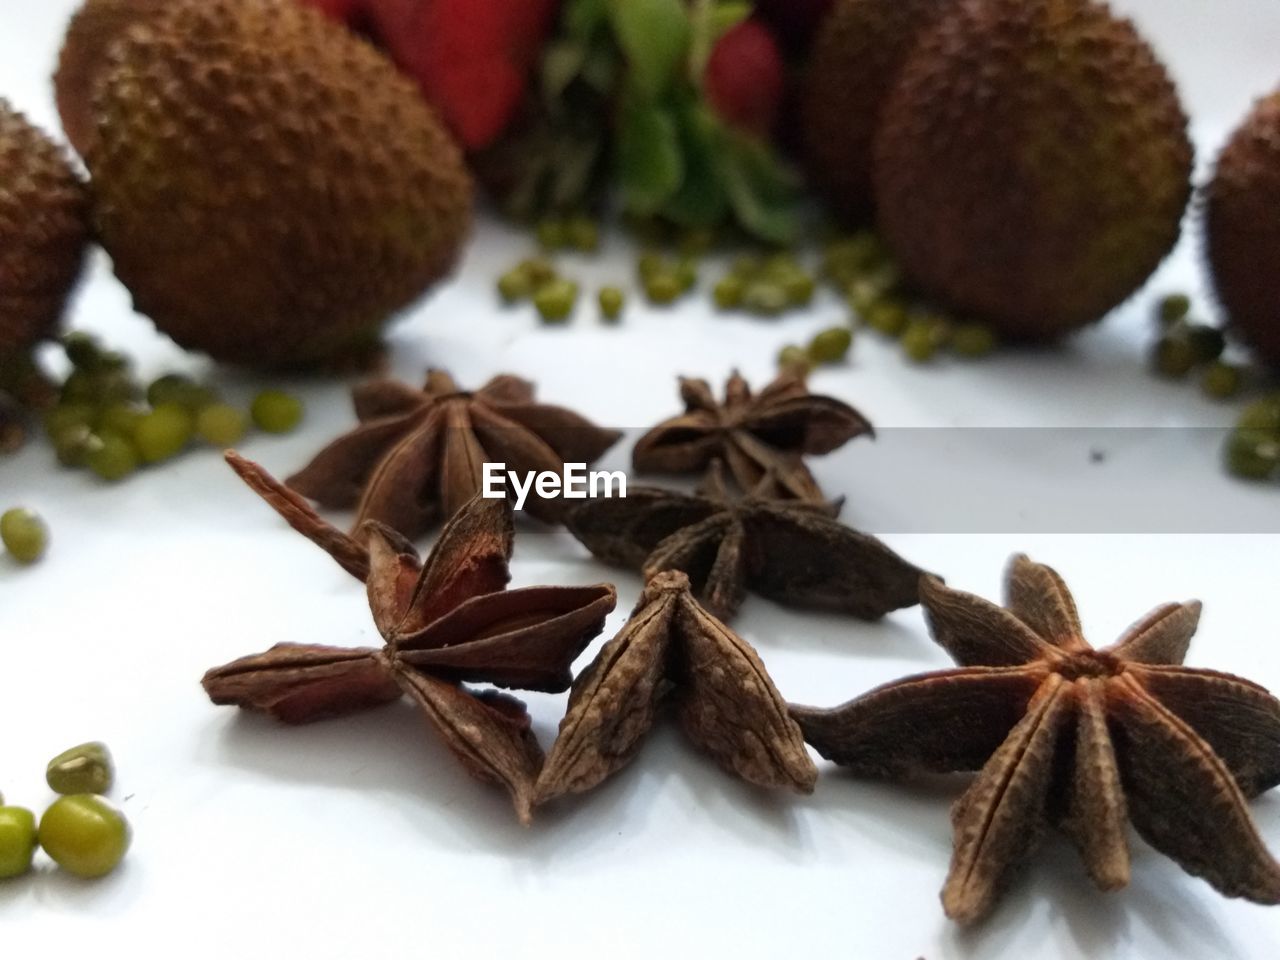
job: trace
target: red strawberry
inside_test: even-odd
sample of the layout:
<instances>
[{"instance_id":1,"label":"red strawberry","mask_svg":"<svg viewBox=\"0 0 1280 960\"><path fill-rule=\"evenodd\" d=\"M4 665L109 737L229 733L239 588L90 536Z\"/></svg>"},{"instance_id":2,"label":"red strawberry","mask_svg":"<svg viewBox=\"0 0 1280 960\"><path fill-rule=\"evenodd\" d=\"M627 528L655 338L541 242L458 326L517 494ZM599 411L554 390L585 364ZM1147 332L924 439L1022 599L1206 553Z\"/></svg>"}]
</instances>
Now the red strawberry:
<instances>
[{"instance_id":1,"label":"red strawberry","mask_svg":"<svg viewBox=\"0 0 1280 960\"><path fill-rule=\"evenodd\" d=\"M727 123L765 139L769 138L774 130L785 91L785 67L777 42L768 28L758 19L750 18L730 29L715 44L708 61L704 82L707 97L719 116Z\"/></svg>"},{"instance_id":2,"label":"red strawberry","mask_svg":"<svg viewBox=\"0 0 1280 960\"><path fill-rule=\"evenodd\" d=\"M519 105L531 69L556 8L552 0L420 0L370 0L377 20L388 18L389 29L383 32L393 58L417 79L466 148L474 150L491 144L505 128ZM416 5L412 15L405 9Z\"/></svg>"},{"instance_id":3,"label":"red strawberry","mask_svg":"<svg viewBox=\"0 0 1280 960\"><path fill-rule=\"evenodd\" d=\"M506 129L521 102L533 66L558 9L559 0L303 0L351 26L374 37L401 69L416 80L466 149L477 150L489 145Z\"/></svg>"}]
</instances>

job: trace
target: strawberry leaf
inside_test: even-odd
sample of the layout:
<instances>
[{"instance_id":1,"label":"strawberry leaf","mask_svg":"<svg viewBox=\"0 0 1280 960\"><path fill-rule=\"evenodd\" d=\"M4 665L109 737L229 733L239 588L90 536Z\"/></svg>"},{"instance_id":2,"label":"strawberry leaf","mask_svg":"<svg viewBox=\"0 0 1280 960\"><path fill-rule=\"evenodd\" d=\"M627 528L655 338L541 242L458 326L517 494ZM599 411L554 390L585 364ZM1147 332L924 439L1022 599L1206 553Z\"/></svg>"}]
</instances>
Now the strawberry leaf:
<instances>
[{"instance_id":1,"label":"strawberry leaf","mask_svg":"<svg viewBox=\"0 0 1280 960\"><path fill-rule=\"evenodd\" d=\"M779 244L791 244L796 240L801 226L799 205L802 195L802 182L799 176L779 159L768 144L720 126L720 168L730 205L740 224L757 237Z\"/></svg>"},{"instance_id":2,"label":"strawberry leaf","mask_svg":"<svg viewBox=\"0 0 1280 960\"><path fill-rule=\"evenodd\" d=\"M569 139L557 144L552 153L552 163L554 171L550 186L549 203L552 209L571 209L582 204L589 193L593 176L599 163L603 146L599 139Z\"/></svg>"},{"instance_id":3,"label":"strawberry leaf","mask_svg":"<svg viewBox=\"0 0 1280 960\"><path fill-rule=\"evenodd\" d=\"M569 37L584 43L592 39L593 35L606 24L609 17L609 8L610 0L569 0L564 9L563 15L564 31Z\"/></svg>"},{"instance_id":4,"label":"strawberry leaf","mask_svg":"<svg viewBox=\"0 0 1280 960\"><path fill-rule=\"evenodd\" d=\"M586 47L581 43L569 40L550 42L543 55L541 78L542 92L550 108L563 96L570 84L581 74L587 55Z\"/></svg>"},{"instance_id":5,"label":"strawberry leaf","mask_svg":"<svg viewBox=\"0 0 1280 960\"><path fill-rule=\"evenodd\" d=\"M581 80L601 97L609 97L613 93L622 67L616 47L609 43L597 42L588 51L581 69Z\"/></svg>"},{"instance_id":6,"label":"strawberry leaf","mask_svg":"<svg viewBox=\"0 0 1280 960\"><path fill-rule=\"evenodd\" d=\"M690 6L691 44L689 59L691 76L695 78L701 77L714 44L726 32L749 17L753 9L752 3L742 0L693 0Z\"/></svg>"},{"instance_id":7,"label":"strawberry leaf","mask_svg":"<svg viewBox=\"0 0 1280 960\"><path fill-rule=\"evenodd\" d=\"M676 121L670 112L660 107L633 99L623 108L618 134L617 151L618 167L625 205L635 213L654 214L679 189L684 179L685 167Z\"/></svg>"},{"instance_id":8,"label":"strawberry leaf","mask_svg":"<svg viewBox=\"0 0 1280 960\"><path fill-rule=\"evenodd\" d=\"M631 68L634 85L650 99L657 99L669 88L679 68L684 64L691 40L691 25L683 0L610 0L610 13L614 34Z\"/></svg>"},{"instance_id":9,"label":"strawberry leaf","mask_svg":"<svg viewBox=\"0 0 1280 960\"><path fill-rule=\"evenodd\" d=\"M714 226L723 220L730 208L719 168L718 151L720 147L715 119L705 107L698 106L690 97L677 104L678 131L685 164L685 174L681 186L664 206L662 213L672 221L683 226Z\"/></svg>"},{"instance_id":10,"label":"strawberry leaf","mask_svg":"<svg viewBox=\"0 0 1280 960\"><path fill-rule=\"evenodd\" d=\"M749 2L720 2L713 7L711 18L711 37L712 43L733 27L746 20L753 12L753 5Z\"/></svg>"}]
</instances>

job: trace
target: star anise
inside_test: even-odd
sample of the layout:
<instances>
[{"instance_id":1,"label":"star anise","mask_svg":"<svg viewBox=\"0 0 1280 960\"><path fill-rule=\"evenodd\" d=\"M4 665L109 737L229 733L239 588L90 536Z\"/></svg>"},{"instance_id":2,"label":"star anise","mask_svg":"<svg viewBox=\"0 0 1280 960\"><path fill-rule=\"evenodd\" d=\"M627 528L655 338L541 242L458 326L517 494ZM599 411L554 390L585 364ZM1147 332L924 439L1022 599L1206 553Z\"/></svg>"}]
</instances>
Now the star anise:
<instances>
[{"instance_id":1,"label":"star anise","mask_svg":"<svg viewBox=\"0 0 1280 960\"><path fill-rule=\"evenodd\" d=\"M535 403L533 384L508 374L495 377L477 391L463 393L445 371L431 370L421 391L393 379L379 379L357 386L352 393L359 426L322 449L303 470L286 479L291 488L328 509L357 509L353 531L372 519L414 539L440 519L449 518L481 491L484 463L501 462L517 473L562 472L566 462L590 464L619 439L621 433L600 428L566 408ZM540 519L558 521L565 503L562 499L540 497L535 489L529 492L528 511Z\"/></svg>"},{"instance_id":2,"label":"star anise","mask_svg":"<svg viewBox=\"0 0 1280 960\"><path fill-rule=\"evenodd\" d=\"M771 499L756 493L736 499L728 491L719 461L713 461L699 493L690 495L654 487L631 487L626 498L588 500L565 515L565 525L594 555L610 563L642 570L646 579L668 569L686 573L704 605L722 619L731 619L749 590L786 605L844 612L870 620L918 602L919 570L874 537L850 529L834 519L839 504ZM770 488L773 475L765 475L759 487Z\"/></svg>"},{"instance_id":3,"label":"star anise","mask_svg":"<svg viewBox=\"0 0 1280 960\"><path fill-rule=\"evenodd\" d=\"M662 422L639 439L633 451L633 465L638 472L697 473L708 467L714 459L723 461L742 491L760 491L763 479L772 478L770 497L818 501L825 498L802 458L807 454L827 454L860 435L874 436L873 425L854 408L831 397L810 394L803 376L789 369L754 396L747 382L735 371L727 382L723 404L717 401L707 380L680 378L680 392L687 412Z\"/></svg>"},{"instance_id":4,"label":"star anise","mask_svg":"<svg viewBox=\"0 0 1280 960\"><path fill-rule=\"evenodd\" d=\"M687 576L671 571L652 578L628 623L574 682L567 712L536 787L535 804L563 795L587 791L630 762L665 704L672 704L685 734L731 773L751 783L768 787L789 787L806 794L812 791L817 773L797 725L788 717L786 705L753 648L699 605L691 593Z\"/></svg>"},{"instance_id":5,"label":"star anise","mask_svg":"<svg viewBox=\"0 0 1280 960\"><path fill-rule=\"evenodd\" d=\"M202 684L213 702L260 710L285 723L304 723L373 707L409 695L472 776L506 787L523 822L529 820L533 786L542 765L542 751L530 730L529 717L521 701L495 691L473 692L462 684L478 682L505 688L558 692L570 687L570 664L601 629L617 598L610 584L581 587L534 587L506 591L513 534L510 506L503 500L476 498L461 508L445 527L424 564L412 546L382 524L367 523L358 540L326 524L303 501L255 465L229 453L228 460L239 475L295 528L329 553L344 569L365 582L375 623L386 644L380 649L286 643L208 671Z\"/></svg>"},{"instance_id":6,"label":"star anise","mask_svg":"<svg viewBox=\"0 0 1280 960\"><path fill-rule=\"evenodd\" d=\"M1007 574L1006 609L925 577L920 591L933 635L961 668L905 678L831 710L792 707L808 741L823 755L864 775L897 777L918 772L981 770L952 810L956 846L942 898L947 915L964 924L988 913L1017 867L1029 857L1045 824L1059 827L1074 842L1093 881L1104 891L1126 886L1129 877L1126 819L1148 843L1226 895L1271 904L1280 902L1280 867L1267 851L1250 818L1245 800L1280 783L1280 703L1263 688L1233 675L1181 666L1201 613L1199 602L1162 605L1139 621L1111 646L1097 651L1084 640L1073 598L1054 570L1016 555Z\"/></svg>"}]
</instances>

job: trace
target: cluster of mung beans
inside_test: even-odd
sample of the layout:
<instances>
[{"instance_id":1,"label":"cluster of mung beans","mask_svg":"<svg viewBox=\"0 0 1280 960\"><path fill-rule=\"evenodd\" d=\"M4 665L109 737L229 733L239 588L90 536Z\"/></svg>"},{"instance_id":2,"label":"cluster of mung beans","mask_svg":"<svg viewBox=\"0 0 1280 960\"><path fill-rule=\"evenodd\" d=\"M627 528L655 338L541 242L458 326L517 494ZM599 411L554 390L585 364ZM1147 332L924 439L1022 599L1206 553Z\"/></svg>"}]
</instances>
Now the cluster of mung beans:
<instances>
[{"instance_id":1,"label":"cluster of mung beans","mask_svg":"<svg viewBox=\"0 0 1280 960\"><path fill-rule=\"evenodd\" d=\"M1151 351L1150 364L1154 373L1167 379L1183 380L1199 370L1199 383L1204 394L1215 399L1229 399L1238 396L1245 386L1247 370L1243 366L1222 360L1227 343L1224 333L1214 326L1191 319L1191 299L1184 294L1174 293L1163 297L1157 303L1156 314L1162 333Z\"/></svg>"},{"instance_id":2,"label":"cluster of mung beans","mask_svg":"<svg viewBox=\"0 0 1280 960\"><path fill-rule=\"evenodd\" d=\"M871 231L833 238L823 249L822 275L846 301L861 323L872 330L898 341L905 357L914 363L929 363L944 349L962 358L978 358L990 353L999 345L994 331L984 324L957 320L936 310L921 308L910 296L901 270L878 235Z\"/></svg>"},{"instance_id":3,"label":"cluster of mung beans","mask_svg":"<svg viewBox=\"0 0 1280 960\"><path fill-rule=\"evenodd\" d=\"M120 481L142 467L173 459L197 439L218 448L232 447L243 439L251 424L266 433L287 433L296 428L304 415L301 400L280 390L263 390L253 400L248 412L223 401L212 387L178 374L165 375L145 386L134 377L128 359L118 352L106 350L90 335L72 332L62 342L73 369L60 387L58 402L44 414L44 427L60 463L67 467L84 468L106 481Z\"/></svg>"},{"instance_id":4,"label":"cluster of mung beans","mask_svg":"<svg viewBox=\"0 0 1280 960\"><path fill-rule=\"evenodd\" d=\"M1224 452L1225 465L1230 473L1243 479L1258 481L1280 481L1280 393L1275 393L1250 403L1241 414L1226 441Z\"/></svg>"},{"instance_id":5,"label":"cluster of mung beans","mask_svg":"<svg viewBox=\"0 0 1280 960\"><path fill-rule=\"evenodd\" d=\"M114 769L110 752L104 744L92 741L67 750L49 762L46 772L47 784L59 797L49 805L38 821L31 809L7 805L0 796L0 879L19 877L31 870L37 849L43 849L53 862L70 874L84 878L97 878L112 872L124 858L132 838L131 829L122 812L102 796L111 789L114 781Z\"/></svg>"}]
</instances>

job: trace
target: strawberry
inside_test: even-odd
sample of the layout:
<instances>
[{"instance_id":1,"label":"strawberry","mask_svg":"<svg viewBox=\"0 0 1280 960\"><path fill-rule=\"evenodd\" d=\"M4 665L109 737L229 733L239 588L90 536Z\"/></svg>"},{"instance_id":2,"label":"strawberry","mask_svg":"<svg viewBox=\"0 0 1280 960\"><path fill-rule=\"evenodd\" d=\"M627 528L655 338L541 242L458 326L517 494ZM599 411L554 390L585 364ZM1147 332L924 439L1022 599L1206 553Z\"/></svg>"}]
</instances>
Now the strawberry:
<instances>
[{"instance_id":1,"label":"strawberry","mask_svg":"<svg viewBox=\"0 0 1280 960\"><path fill-rule=\"evenodd\" d=\"M475 150L491 144L506 127L520 103L531 69L553 17L556 4L550 0L417 0L370 0L376 20L394 14L396 19L384 35L393 58L416 79L467 149ZM406 17L406 6L417 6L413 14Z\"/></svg>"},{"instance_id":2,"label":"strawberry","mask_svg":"<svg viewBox=\"0 0 1280 960\"><path fill-rule=\"evenodd\" d=\"M415 79L466 149L474 151L490 145L509 126L524 95L531 71L558 9L559 0L303 0L375 39L402 70Z\"/></svg>"},{"instance_id":3,"label":"strawberry","mask_svg":"<svg viewBox=\"0 0 1280 960\"><path fill-rule=\"evenodd\" d=\"M778 44L769 28L754 16L726 31L715 44L708 61L704 79L705 96L725 123L767 140L774 130L785 91L785 67Z\"/></svg>"}]
</instances>

